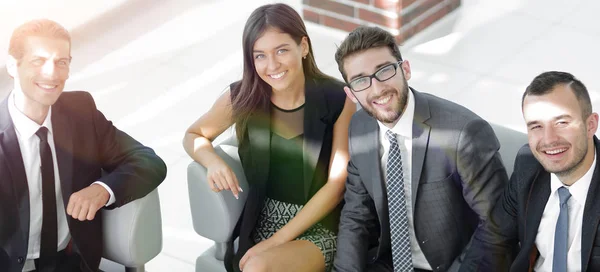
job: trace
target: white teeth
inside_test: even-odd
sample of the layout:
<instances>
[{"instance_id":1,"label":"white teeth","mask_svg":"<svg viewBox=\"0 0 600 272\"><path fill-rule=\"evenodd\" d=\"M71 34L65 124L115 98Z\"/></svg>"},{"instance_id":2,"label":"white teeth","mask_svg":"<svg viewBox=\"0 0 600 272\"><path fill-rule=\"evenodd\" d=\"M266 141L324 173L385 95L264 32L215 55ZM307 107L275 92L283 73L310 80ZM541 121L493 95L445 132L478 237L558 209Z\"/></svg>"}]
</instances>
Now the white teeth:
<instances>
[{"instance_id":1,"label":"white teeth","mask_svg":"<svg viewBox=\"0 0 600 272\"><path fill-rule=\"evenodd\" d=\"M390 100L391 96L387 96L387 97L374 101L377 104L384 104L388 102Z\"/></svg>"},{"instance_id":2,"label":"white teeth","mask_svg":"<svg viewBox=\"0 0 600 272\"><path fill-rule=\"evenodd\" d=\"M42 87L40 88L48 89L52 89L57 87L57 85L50 85L42 84L38 84L38 86Z\"/></svg>"},{"instance_id":3,"label":"white teeth","mask_svg":"<svg viewBox=\"0 0 600 272\"><path fill-rule=\"evenodd\" d=\"M553 150L545 151L546 154L553 155L564 152L565 151L567 150L565 149L556 149L558 150Z\"/></svg>"},{"instance_id":4,"label":"white teeth","mask_svg":"<svg viewBox=\"0 0 600 272\"><path fill-rule=\"evenodd\" d=\"M273 75L269 75L270 77L274 79L278 79L282 77L286 72L285 71L278 74Z\"/></svg>"}]
</instances>

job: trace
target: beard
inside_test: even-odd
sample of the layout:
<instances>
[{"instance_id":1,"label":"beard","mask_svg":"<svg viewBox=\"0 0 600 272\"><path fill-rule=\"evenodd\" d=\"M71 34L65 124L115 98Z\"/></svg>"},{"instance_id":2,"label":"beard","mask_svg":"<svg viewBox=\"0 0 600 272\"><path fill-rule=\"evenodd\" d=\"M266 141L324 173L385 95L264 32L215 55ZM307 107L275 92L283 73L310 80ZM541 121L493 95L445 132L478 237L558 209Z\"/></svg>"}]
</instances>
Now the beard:
<instances>
[{"instance_id":1,"label":"beard","mask_svg":"<svg viewBox=\"0 0 600 272\"><path fill-rule=\"evenodd\" d=\"M390 124L394 123L400 118L404 111L408 100L408 96L409 88L406 79L404 79L404 84L402 89L392 88L388 88L382 91L380 95L369 97L368 96L366 105L364 105L359 101L360 106L372 117L378 120L383 123ZM385 111L379 110L372 106L372 101L379 99L378 98L396 94L397 98L396 101L392 101L392 111Z\"/></svg>"},{"instance_id":2,"label":"beard","mask_svg":"<svg viewBox=\"0 0 600 272\"><path fill-rule=\"evenodd\" d=\"M587 139L583 133L581 140L570 147L573 153L573 157L568 161L561 165L554 165L550 162L544 156L540 150L551 148L555 146L565 145L564 140L559 142L547 145L538 145L534 154L537 159L542 165L546 171L556 174L559 177L564 177L568 176L577 170L582 166L588 150L588 144Z\"/></svg>"}]
</instances>

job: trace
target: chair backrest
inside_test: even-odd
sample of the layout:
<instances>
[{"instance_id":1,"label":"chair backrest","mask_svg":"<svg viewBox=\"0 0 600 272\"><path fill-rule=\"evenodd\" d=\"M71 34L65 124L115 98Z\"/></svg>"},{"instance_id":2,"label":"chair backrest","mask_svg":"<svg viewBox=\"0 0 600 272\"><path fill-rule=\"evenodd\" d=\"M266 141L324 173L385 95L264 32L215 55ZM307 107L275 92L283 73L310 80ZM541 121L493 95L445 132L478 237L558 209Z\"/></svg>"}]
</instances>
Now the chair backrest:
<instances>
[{"instance_id":1,"label":"chair backrest","mask_svg":"<svg viewBox=\"0 0 600 272\"><path fill-rule=\"evenodd\" d=\"M245 191L239 194L239 199L235 199L230 191L226 190L216 193L211 190L206 179L207 169L201 165L195 162L191 162L188 167L188 187L193 225L195 230L199 235L219 243L224 243L230 240L234 229L245 203L249 189L237 151L237 145L235 140L229 139L215 147L215 151L230 167L237 177L240 187Z\"/></svg>"},{"instance_id":2,"label":"chair backrest","mask_svg":"<svg viewBox=\"0 0 600 272\"><path fill-rule=\"evenodd\" d=\"M519 150L524 144L528 143L527 135L523 133L497 124L491 124L492 127L499 141L501 146L499 152L506 170L509 177L512 173L516 156Z\"/></svg>"},{"instance_id":3,"label":"chair backrest","mask_svg":"<svg viewBox=\"0 0 600 272\"><path fill-rule=\"evenodd\" d=\"M159 254L162 249L162 224L158 189L156 189L144 197L131 202L121 207L110 210L103 210L103 230L104 244L103 257L114 262L118 263L127 267L137 267L142 266Z\"/></svg>"}]
</instances>

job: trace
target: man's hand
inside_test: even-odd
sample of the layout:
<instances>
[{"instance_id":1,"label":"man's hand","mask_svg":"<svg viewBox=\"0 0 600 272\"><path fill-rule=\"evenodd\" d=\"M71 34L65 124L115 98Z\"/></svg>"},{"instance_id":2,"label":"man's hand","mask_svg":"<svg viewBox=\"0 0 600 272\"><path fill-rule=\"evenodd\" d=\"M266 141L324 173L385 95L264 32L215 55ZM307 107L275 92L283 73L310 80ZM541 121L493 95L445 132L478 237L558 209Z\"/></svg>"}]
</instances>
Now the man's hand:
<instances>
[{"instance_id":1,"label":"man's hand","mask_svg":"<svg viewBox=\"0 0 600 272\"><path fill-rule=\"evenodd\" d=\"M109 192L102 186L98 184L92 184L92 185L79 191L74 193L70 196L68 205L67 206L67 214L71 216L75 219L82 221L89 220L93 220L97 211L101 208L106 205L110 197Z\"/></svg>"}]
</instances>

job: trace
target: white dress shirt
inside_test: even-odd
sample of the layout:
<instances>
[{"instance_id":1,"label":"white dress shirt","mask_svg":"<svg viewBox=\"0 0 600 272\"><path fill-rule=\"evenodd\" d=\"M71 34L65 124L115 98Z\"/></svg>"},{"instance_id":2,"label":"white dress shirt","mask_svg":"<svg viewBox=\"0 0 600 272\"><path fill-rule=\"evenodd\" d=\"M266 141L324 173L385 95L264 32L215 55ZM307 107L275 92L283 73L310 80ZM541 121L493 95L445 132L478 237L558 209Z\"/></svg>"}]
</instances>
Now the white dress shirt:
<instances>
[{"instance_id":1,"label":"white dress shirt","mask_svg":"<svg viewBox=\"0 0 600 272\"><path fill-rule=\"evenodd\" d=\"M551 174L550 187L551 185L551 193L544 210L538 230L535 243L540 255L535 265L534 270L540 272L546 271L551 272L553 263L554 238L556 225L560 211L559 202L558 189L563 186L567 187L571 195L567 203L568 207L568 230L569 228L568 239L567 268L569 272L581 271L581 253L582 225L584 208L587 197L588 191L596 164L596 156L594 151L594 160L590 168L580 179L570 186L565 186L558 178L555 174Z\"/></svg>"},{"instance_id":2,"label":"white dress shirt","mask_svg":"<svg viewBox=\"0 0 600 272\"><path fill-rule=\"evenodd\" d=\"M414 96L409 89L408 95L408 99L405 111L400 118L391 131L396 134L402 158L405 197L409 228L412 259L414 267L427 270L433 270L426 259L415 236L414 225L414 215L412 209L412 181L411 177L412 169L412 129L415 106ZM390 129L378 120L380 129L379 136L381 160L381 167L382 175L387 182L386 172L387 162L390 147L390 143L386 133Z\"/></svg>"},{"instance_id":3,"label":"white dress shirt","mask_svg":"<svg viewBox=\"0 0 600 272\"><path fill-rule=\"evenodd\" d=\"M27 260L22 271L31 271L35 269L33 260L39 258L40 250L43 208L42 195L42 183L40 149L40 139L35 133L43 126L48 129L48 143L52 152L55 180L56 205L57 217L57 238L58 243L57 248L58 251L65 249L69 242L70 236L61 188L60 176L56 154L53 129L51 120L52 108L49 109L47 116L41 126L29 118L24 114L15 106L14 97L14 92L11 92L8 99L8 110L11 118L14 125L21 153L29 190L30 217ZM112 190L105 184L101 182L96 182L106 188L110 195L110 199L107 205L114 203L115 199Z\"/></svg>"}]
</instances>

